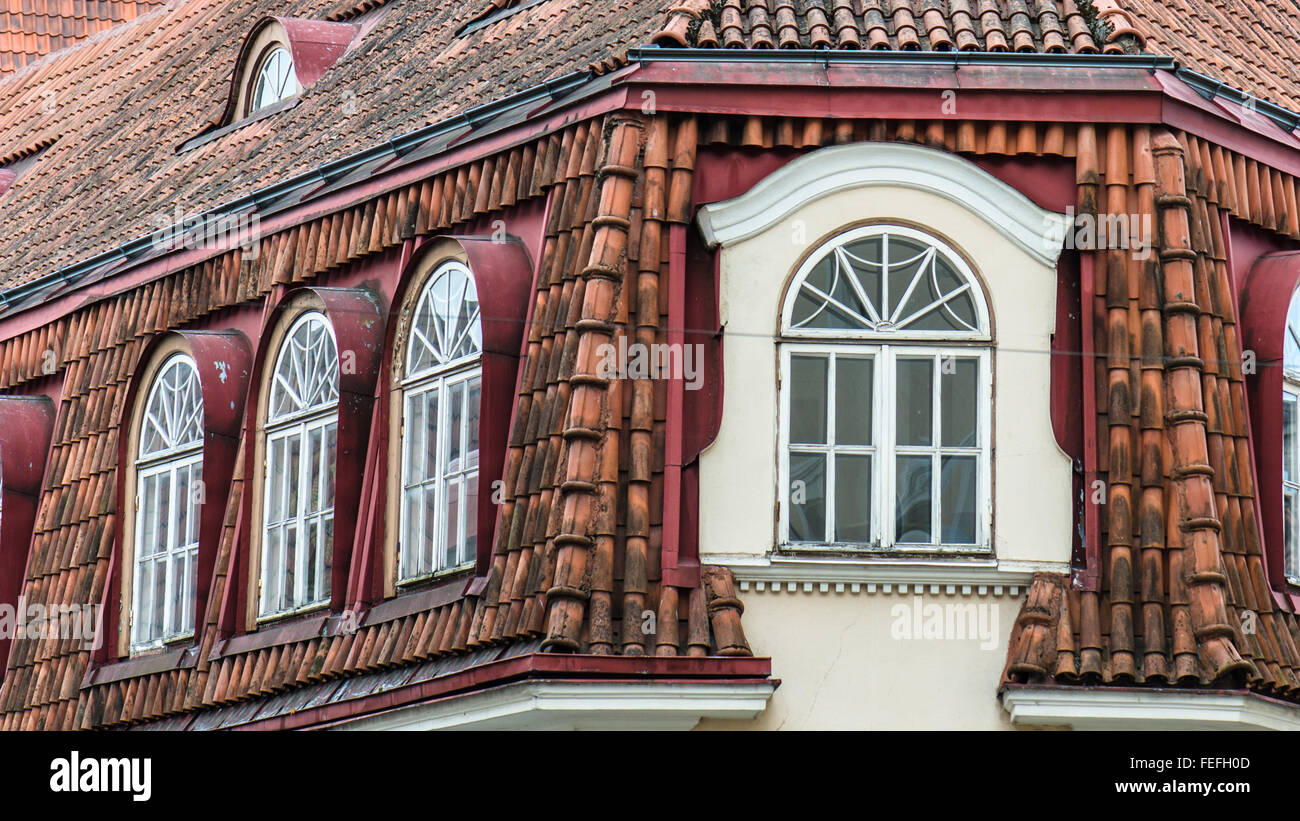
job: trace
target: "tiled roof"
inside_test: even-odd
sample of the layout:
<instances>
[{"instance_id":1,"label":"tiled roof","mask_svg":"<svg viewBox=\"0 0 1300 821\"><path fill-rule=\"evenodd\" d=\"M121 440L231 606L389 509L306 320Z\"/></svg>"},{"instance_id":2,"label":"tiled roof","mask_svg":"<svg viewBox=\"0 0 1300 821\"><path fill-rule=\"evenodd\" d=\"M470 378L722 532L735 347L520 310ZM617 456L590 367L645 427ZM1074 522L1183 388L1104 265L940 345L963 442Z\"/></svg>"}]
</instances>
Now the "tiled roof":
<instances>
[{"instance_id":1,"label":"tiled roof","mask_svg":"<svg viewBox=\"0 0 1300 821\"><path fill-rule=\"evenodd\" d=\"M1296 216L1297 180L1193 137L1158 131L1115 129L1078 141L1079 209L1120 213L1133 202L1155 218L1159 265L1122 252L1096 251L1095 367L1099 474L1106 496L1101 512L1096 587L1082 590L1063 575L1036 574L1013 631L1004 682L1050 685L1247 686L1266 695L1300 701L1300 618L1281 609L1271 595L1257 518L1240 335L1228 271L1221 213L1225 211L1295 238L1300 234Z\"/></svg>"},{"instance_id":2,"label":"tiled roof","mask_svg":"<svg viewBox=\"0 0 1300 821\"><path fill-rule=\"evenodd\" d=\"M226 106L231 74L246 31L263 16L338 17L362 4L354 0L179 0L162 12L129 23L82 46L58 53L0 81L0 161L53 138L58 140L0 201L0 284L12 286L101 253L156 229L161 218L197 213L277 181L538 83L607 59L645 41L672 1L619 0L595 5L575 0L545 0L457 38L456 32L486 7L483 3L447 3L434 0L393 0L374 12L384 17L290 109L259 119L190 150L177 151L182 144L214 126Z\"/></svg>"},{"instance_id":3,"label":"tiled roof","mask_svg":"<svg viewBox=\"0 0 1300 821\"><path fill-rule=\"evenodd\" d=\"M1300 111L1300 2L1294 0L992 0L679 0L654 39L659 45L716 48L803 48L1092 54L1145 52L1172 57L1191 68L1284 107Z\"/></svg>"},{"instance_id":4,"label":"tiled roof","mask_svg":"<svg viewBox=\"0 0 1300 821\"><path fill-rule=\"evenodd\" d=\"M1123 37L1133 33L1127 19L1112 0L1098 0L1096 9L1084 2L1085 11L1073 0L831 0L723 0L683 0L655 39L662 45L737 48L825 48L940 51L958 50L1072 53L1121 52L1135 47Z\"/></svg>"},{"instance_id":5,"label":"tiled roof","mask_svg":"<svg viewBox=\"0 0 1300 821\"><path fill-rule=\"evenodd\" d=\"M14 71L51 52L64 48L125 21L131 20L162 4L166 0L3 0L0 10L0 75Z\"/></svg>"},{"instance_id":6,"label":"tiled roof","mask_svg":"<svg viewBox=\"0 0 1300 821\"><path fill-rule=\"evenodd\" d=\"M307 282L420 234L451 232L481 215L546 195L552 203L505 462L504 491L486 584L476 593L462 593L463 580L424 599L395 599L401 606L368 610L354 632L331 623L267 646L217 635L227 587L235 582L236 529L245 482L234 480L194 664L97 679L82 687L91 654L78 639L16 640L0 695L0 729L110 726L234 703L246 703L251 714L261 698L326 681L457 658L470 665L485 647L512 643L530 651L694 658L749 656L733 576L724 568L681 566L694 583L679 588L666 582L663 549L665 402L655 397L663 381L604 379L595 357L602 339L629 332L629 310L634 311L636 338L664 339L667 324L655 292L668 287L668 225L688 221L697 132L693 121L612 117L583 122L267 238L251 260L239 250L84 308L48 326L0 344L0 390L31 377L23 351L58 339L65 388L23 594L30 603L100 602L106 589L115 527L116 454L126 387L146 340L162 330L184 326L225 307L264 297L275 286ZM239 445L242 465L249 435Z\"/></svg>"}]
</instances>

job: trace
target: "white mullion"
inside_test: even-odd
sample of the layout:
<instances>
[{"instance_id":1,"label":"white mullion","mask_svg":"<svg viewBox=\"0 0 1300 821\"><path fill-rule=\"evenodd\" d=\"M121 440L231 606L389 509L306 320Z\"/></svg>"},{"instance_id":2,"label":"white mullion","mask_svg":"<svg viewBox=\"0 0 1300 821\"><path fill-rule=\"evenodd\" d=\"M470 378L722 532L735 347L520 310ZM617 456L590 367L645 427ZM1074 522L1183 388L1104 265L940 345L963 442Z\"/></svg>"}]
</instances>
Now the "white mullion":
<instances>
[{"instance_id":1,"label":"white mullion","mask_svg":"<svg viewBox=\"0 0 1300 821\"><path fill-rule=\"evenodd\" d=\"M893 548L896 540L896 467L895 444L896 437L895 356L894 347L882 345L882 368L883 386L881 404L885 412L878 415L881 432L882 459L884 474L882 485L882 531L885 537L881 547Z\"/></svg>"},{"instance_id":2,"label":"white mullion","mask_svg":"<svg viewBox=\"0 0 1300 821\"><path fill-rule=\"evenodd\" d=\"M789 429L791 410L790 362L791 350L790 345L779 345L779 369L780 389L778 399L778 446L780 451L778 455L778 496L779 504L778 539L781 544L791 543L789 522L792 516L790 496L790 454Z\"/></svg>"},{"instance_id":3,"label":"white mullion","mask_svg":"<svg viewBox=\"0 0 1300 821\"><path fill-rule=\"evenodd\" d=\"M836 449L835 441L837 376L836 371L836 356L834 352L826 352L827 365L826 388L826 429L825 438L828 449L828 454L824 463L825 476L824 481L824 505L825 509L824 538L827 544L835 544L838 539L835 515L835 481Z\"/></svg>"},{"instance_id":4,"label":"white mullion","mask_svg":"<svg viewBox=\"0 0 1300 821\"><path fill-rule=\"evenodd\" d=\"M931 545L943 545L942 531L941 502L940 497L942 456L941 423L942 401L941 395L942 383L942 352L936 351L931 354L930 361L932 373L932 445L934 449L931 460L932 472L931 518L932 522L931 537Z\"/></svg>"},{"instance_id":5,"label":"white mullion","mask_svg":"<svg viewBox=\"0 0 1300 821\"><path fill-rule=\"evenodd\" d=\"M459 498L458 511L459 519L455 552L458 565L464 562L463 552L467 542L468 500L468 479L469 463L468 446L469 408L469 375L465 374L460 380L462 384L461 431L461 456L462 466L459 479Z\"/></svg>"}]
</instances>

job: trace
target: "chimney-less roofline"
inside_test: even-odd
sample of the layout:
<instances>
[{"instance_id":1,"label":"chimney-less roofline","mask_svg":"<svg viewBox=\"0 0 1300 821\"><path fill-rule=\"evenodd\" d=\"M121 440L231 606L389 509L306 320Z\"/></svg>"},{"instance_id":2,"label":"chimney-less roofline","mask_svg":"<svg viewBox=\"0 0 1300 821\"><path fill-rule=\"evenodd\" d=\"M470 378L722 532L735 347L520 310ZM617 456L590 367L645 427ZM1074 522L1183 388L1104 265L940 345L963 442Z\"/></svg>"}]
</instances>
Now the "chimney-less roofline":
<instances>
[{"instance_id":1,"label":"chimney-less roofline","mask_svg":"<svg viewBox=\"0 0 1300 821\"><path fill-rule=\"evenodd\" d=\"M965 66L1071 67L1169 70L1208 99L1220 96L1261 113L1289 132L1300 126L1300 114L1259 99L1205 75L1180 66L1173 58L1155 55L1059 54L954 51L946 52L801 49L711 49L667 48L650 45L628 50L629 62L805 63L847 65L890 64L894 65ZM274 214L268 205L294 192L344 177L371 162L401 156L462 129L473 130L483 123L506 112L543 101L564 97L599 77L588 70L570 73L390 139L359 152L257 190L184 221L191 231L200 231L249 208ZM46 289L68 283L115 262L137 260L177 228L172 225L0 293L0 314L16 302Z\"/></svg>"}]
</instances>

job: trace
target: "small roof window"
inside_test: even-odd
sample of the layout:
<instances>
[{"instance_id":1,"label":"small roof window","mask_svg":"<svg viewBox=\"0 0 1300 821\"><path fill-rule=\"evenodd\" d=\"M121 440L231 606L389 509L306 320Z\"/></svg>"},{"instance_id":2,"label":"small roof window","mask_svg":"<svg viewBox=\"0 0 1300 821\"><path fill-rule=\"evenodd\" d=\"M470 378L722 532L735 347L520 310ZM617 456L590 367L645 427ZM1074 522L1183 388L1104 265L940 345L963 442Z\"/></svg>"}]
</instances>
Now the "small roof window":
<instances>
[{"instance_id":1,"label":"small roof window","mask_svg":"<svg viewBox=\"0 0 1300 821\"><path fill-rule=\"evenodd\" d=\"M253 113L294 96L297 90L297 85L292 57L286 48L276 45L267 50L260 62L252 87L252 99L249 105L249 113Z\"/></svg>"}]
</instances>

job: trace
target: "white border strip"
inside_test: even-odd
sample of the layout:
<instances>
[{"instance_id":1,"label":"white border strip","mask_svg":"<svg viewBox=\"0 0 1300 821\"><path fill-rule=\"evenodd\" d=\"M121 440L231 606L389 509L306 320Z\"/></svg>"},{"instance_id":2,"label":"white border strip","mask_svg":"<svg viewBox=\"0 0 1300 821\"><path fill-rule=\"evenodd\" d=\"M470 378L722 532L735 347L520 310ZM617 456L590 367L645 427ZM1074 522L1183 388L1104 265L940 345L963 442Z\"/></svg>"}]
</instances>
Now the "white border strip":
<instances>
[{"instance_id":1,"label":"white border strip","mask_svg":"<svg viewBox=\"0 0 1300 821\"><path fill-rule=\"evenodd\" d=\"M786 164L735 198L701 207L696 220L709 247L734 243L762 232L807 203L843 189L876 185L898 185L936 193L975 213L1045 265L1054 266L1064 241L1067 216L1039 207L1019 191L960 156L931 148L899 143L864 142L819 149Z\"/></svg>"},{"instance_id":2,"label":"white border strip","mask_svg":"<svg viewBox=\"0 0 1300 821\"><path fill-rule=\"evenodd\" d=\"M1251 694L1160 690L1146 692L1066 687L1040 688L1013 687L1002 690L1001 701L1013 725L1026 727L1041 726L1067 727L1082 730L1300 730L1300 707L1292 707Z\"/></svg>"},{"instance_id":3,"label":"white border strip","mask_svg":"<svg viewBox=\"0 0 1300 821\"><path fill-rule=\"evenodd\" d=\"M534 681L517 683L362 717L334 727L343 730L690 730L704 718L751 719L763 711L776 686L775 682L717 683L677 682L581 682Z\"/></svg>"}]
</instances>

